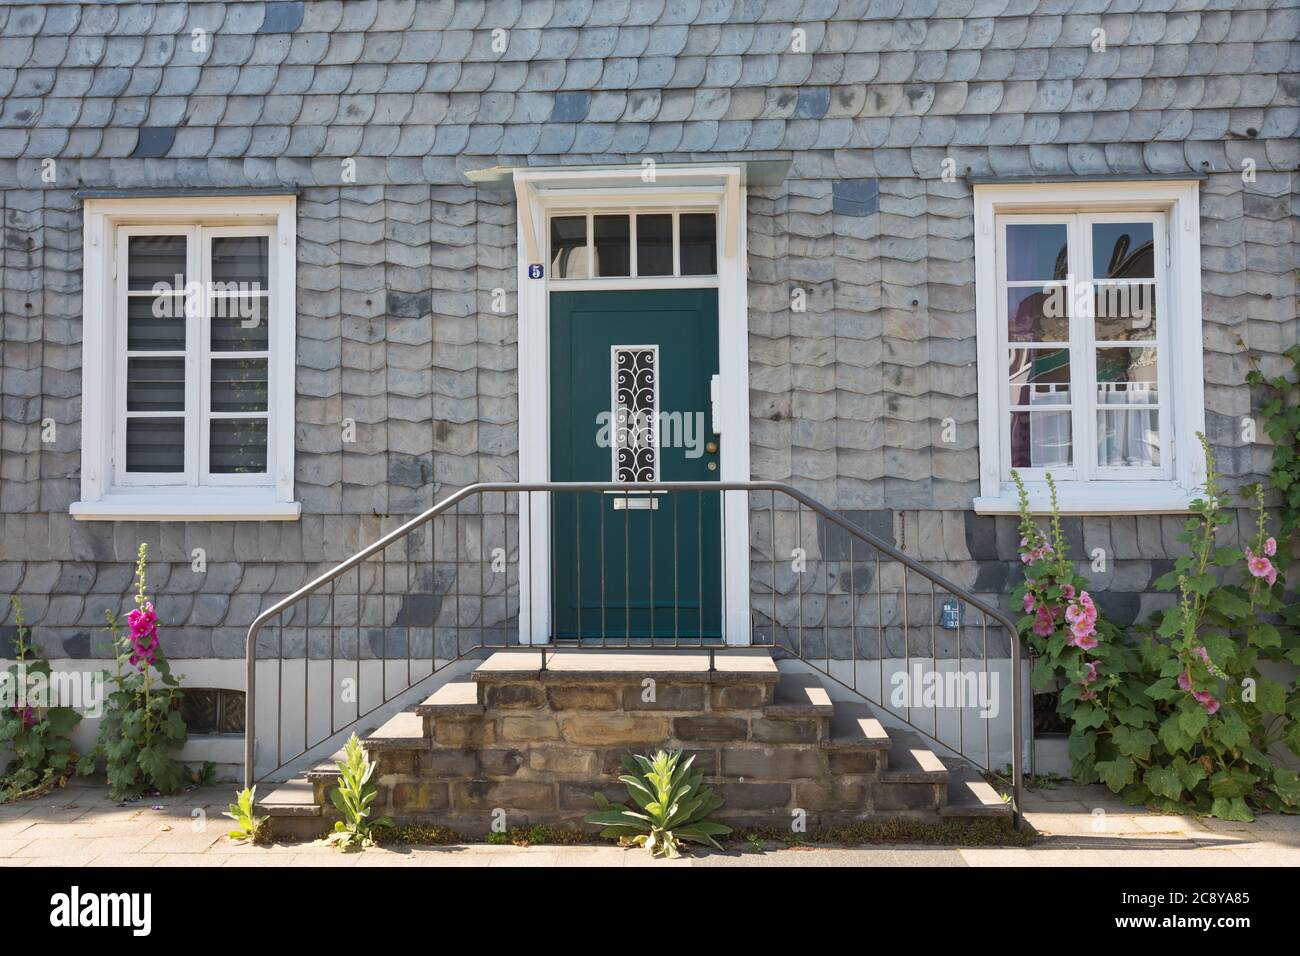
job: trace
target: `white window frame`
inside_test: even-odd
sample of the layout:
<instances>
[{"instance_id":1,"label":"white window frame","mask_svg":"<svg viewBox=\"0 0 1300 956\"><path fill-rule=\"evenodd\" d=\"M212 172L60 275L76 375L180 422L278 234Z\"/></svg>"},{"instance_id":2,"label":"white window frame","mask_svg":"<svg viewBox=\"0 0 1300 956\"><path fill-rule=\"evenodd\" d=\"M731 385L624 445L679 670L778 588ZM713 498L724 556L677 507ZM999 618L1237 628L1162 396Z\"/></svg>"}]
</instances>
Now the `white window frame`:
<instances>
[{"instance_id":1,"label":"white window frame","mask_svg":"<svg viewBox=\"0 0 1300 956\"><path fill-rule=\"evenodd\" d=\"M301 505L293 500L296 321L296 199L291 195L226 197L169 197L88 199L84 203L83 359L81 500L72 504L70 514L80 520L293 520L301 514ZM207 462L196 457L182 473L150 475L125 472L125 408L126 322L125 318L126 240L130 235L168 233L190 236L187 279L207 288L205 254L213 237L269 233L270 287L266 303L271 320L268 344L268 429L266 474L206 476ZM202 449L198 429L208 429L210 397L204 385L210 374L210 351L203 337L203 321L209 307L205 301L199 314L187 316L187 339L201 344L186 357L187 447Z\"/></svg>"},{"instance_id":2,"label":"white window frame","mask_svg":"<svg viewBox=\"0 0 1300 956\"><path fill-rule=\"evenodd\" d=\"M979 400L980 494L973 507L980 514L1014 514L1019 506L1010 468L1004 230L1009 216L1024 221L1058 221L1068 215L1071 262L1091 262L1090 224L1096 221L1121 221L1126 217L1156 219L1157 382L1161 391L1160 408L1161 465L1138 475L1131 469L1092 467L1097 432L1093 414L1072 415L1074 454L1069 469L1020 468L1034 512L1046 512L1051 506L1044 472L1051 471L1057 483L1060 511L1073 514L1178 513L1187 511L1205 479L1205 461L1195 434L1205 429L1198 184L1196 180L975 185L975 261ZM1093 330L1089 323L1084 335L1071 337L1071 390L1096 389Z\"/></svg>"}]
</instances>

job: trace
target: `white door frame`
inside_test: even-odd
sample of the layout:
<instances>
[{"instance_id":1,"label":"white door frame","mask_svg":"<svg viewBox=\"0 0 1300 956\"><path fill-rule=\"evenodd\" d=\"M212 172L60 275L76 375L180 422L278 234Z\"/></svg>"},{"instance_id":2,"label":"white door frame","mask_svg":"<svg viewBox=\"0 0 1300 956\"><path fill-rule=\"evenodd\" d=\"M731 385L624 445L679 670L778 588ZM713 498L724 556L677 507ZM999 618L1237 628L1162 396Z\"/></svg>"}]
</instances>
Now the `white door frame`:
<instances>
[{"instance_id":1,"label":"white door frame","mask_svg":"<svg viewBox=\"0 0 1300 956\"><path fill-rule=\"evenodd\" d=\"M518 285L519 474L522 482L550 481L549 294L553 287L547 260L546 216L551 210L604 207L650 210L665 206L713 209L718 217L718 279L601 279L559 282L553 288L598 289L710 287L718 288L719 376L717 420L720 434L720 481L747 481L750 476L746 229L744 167L738 163L701 166L685 166L516 169ZM547 643L550 631L549 511L544 494L534 494L532 503L520 500L520 521L528 523L528 549L520 548L520 643ZM723 631L726 644L746 645L751 642L750 627L748 497L744 492L724 492L723 523L724 548ZM543 264L544 278L529 279L529 265Z\"/></svg>"}]
</instances>

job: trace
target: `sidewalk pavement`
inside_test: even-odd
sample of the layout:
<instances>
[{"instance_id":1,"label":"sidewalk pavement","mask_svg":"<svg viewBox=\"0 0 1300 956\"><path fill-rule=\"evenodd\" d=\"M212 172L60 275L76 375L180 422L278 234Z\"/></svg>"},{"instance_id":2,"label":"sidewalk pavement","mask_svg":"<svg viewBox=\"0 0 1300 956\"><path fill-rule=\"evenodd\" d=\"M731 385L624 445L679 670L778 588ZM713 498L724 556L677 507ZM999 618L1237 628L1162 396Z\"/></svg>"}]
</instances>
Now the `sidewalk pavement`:
<instances>
[{"instance_id":1,"label":"sidewalk pavement","mask_svg":"<svg viewBox=\"0 0 1300 956\"><path fill-rule=\"evenodd\" d=\"M1300 816L1265 815L1248 824L1153 813L1125 806L1103 787L1064 787L1025 794L1026 817L1042 837L1030 847L958 847L907 845L853 847L771 846L763 851L707 852L677 861L651 861L646 853L609 846L500 846L484 845L375 847L362 852L342 853L328 846L299 843L259 847L233 843L225 837L231 821L219 815L233 799L234 785L209 786L166 798L146 798L123 806L109 800L105 786L79 781L39 799L0 806L0 866L629 866L652 865L707 866L1207 866L1300 866Z\"/></svg>"}]
</instances>

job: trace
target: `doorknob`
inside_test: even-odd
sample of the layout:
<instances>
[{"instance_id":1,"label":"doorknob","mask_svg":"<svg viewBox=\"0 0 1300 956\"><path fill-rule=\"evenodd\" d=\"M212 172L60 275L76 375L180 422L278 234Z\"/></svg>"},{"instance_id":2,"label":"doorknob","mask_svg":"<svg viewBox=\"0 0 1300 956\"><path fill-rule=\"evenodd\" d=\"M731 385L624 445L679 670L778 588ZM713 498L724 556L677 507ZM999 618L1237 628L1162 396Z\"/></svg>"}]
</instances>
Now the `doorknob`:
<instances>
[{"instance_id":1,"label":"doorknob","mask_svg":"<svg viewBox=\"0 0 1300 956\"><path fill-rule=\"evenodd\" d=\"M718 445L715 441L711 441L706 443L705 447L705 451L710 454L716 454L718 451Z\"/></svg>"}]
</instances>

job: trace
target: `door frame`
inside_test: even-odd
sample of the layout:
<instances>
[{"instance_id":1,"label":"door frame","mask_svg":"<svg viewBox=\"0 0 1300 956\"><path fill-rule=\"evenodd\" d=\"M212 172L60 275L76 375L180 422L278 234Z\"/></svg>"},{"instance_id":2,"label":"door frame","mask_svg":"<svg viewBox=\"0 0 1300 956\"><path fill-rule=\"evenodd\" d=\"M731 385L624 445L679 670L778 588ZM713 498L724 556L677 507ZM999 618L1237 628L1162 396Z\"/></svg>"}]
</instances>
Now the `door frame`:
<instances>
[{"instance_id":1,"label":"door frame","mask_svg":"<svg viewBox=\"0 0 1300 956\"><path fill-rule=\"evenodd\" d=\"M652 165L515 169L518 311L519 479L524 482L550 481L549 300L553 290L718 288L719 378L715 413L722 438L719 459L719 481L750 480L748 339L745 177L744 164ZM716 212L718 277L611 278L555 281L549 276L547 216L552 212L597 209L655 211L668 208ZM531 504L520 501L520 521L528 520L527 548L520 552L519 637L522 644L544 644L550 640L550 583L549 514L544 493L530 493ZM724 545L723 631L726 644L750 644L749 503L745 492L725 492L722 513ZM545 275L538 280L528 277L530 264L543 264ZM725 347L727 343L746 342L745 348Z\"/></svg>"}]
</instances>

